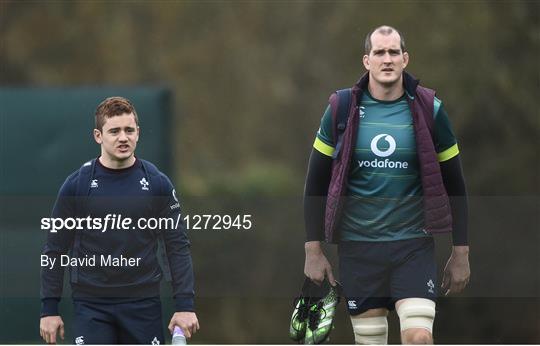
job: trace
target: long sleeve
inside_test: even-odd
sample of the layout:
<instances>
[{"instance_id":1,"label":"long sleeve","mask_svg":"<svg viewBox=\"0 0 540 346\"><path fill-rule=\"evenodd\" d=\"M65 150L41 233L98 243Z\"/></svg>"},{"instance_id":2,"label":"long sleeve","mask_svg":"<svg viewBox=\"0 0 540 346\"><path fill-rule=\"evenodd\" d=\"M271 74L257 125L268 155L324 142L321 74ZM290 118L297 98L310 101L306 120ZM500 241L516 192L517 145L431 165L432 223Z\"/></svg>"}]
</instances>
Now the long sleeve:
<instances>
[{"instance_id":1,"label":"long sleeve","mask_svg":"<svg viewBox=\"0 0 540 346\"><path fill-rule=\"evenodd\" d=\"M319 241L324 240L324 218L326 202L326 198L330 181L331 175L332 158L324 154L313 148L310 156L304 192L304 219L306 235L306 241Z\"/></svg>"},{"instance_id":2,"label":"long sleeve","mask_svg":"<svg viewBox=\"0 0 540 346\"><path fill-rule=\"evenodd\" d=\"M43 248L42 255L46 256L50 259L54 259L54 266L41 267L41 279L40 296L42 304L41 311L41 317L59 315L58 309L58 305L62 295L64 276L64 268L60 264L60 256L69 253L74 237L74 231L61 229L56 232L52 232L48 231L46 242ZM72 176L69 176L61 187L54 206L51 217L64 219L75 216L74 195L73 190Z\"/></svg>"},{"instance_id":3,"label":"long sleeve","mask_svg":"<svg viewBox=\"0 0 540 346\"><path fill-rule=\"evenodd\" d=\"M441 171L445 187L450 200L453 220L452 235L454 246L464 245L468 245L468 206L467 193L460 159L460 155L457 155L446 161L440 163Z\"/></svg>"},{"instance_id":4,"label":"long sleeve","mask_svg":"<svg viewBox=\"0 0 540 346\"><path fill-rule=\"evenodd\" d=\"M164 230L164 237L167 256L172 278L173 297L175 300L175 305L176 311L194 311L194 277L192 261L190 250L190 244L183 221L180 214L180 206L173 186L169 179L163 174L163 193L164 201L160 216L170 218L174 220L179 220L177 228Z\"/></svg>"}]
</instances>

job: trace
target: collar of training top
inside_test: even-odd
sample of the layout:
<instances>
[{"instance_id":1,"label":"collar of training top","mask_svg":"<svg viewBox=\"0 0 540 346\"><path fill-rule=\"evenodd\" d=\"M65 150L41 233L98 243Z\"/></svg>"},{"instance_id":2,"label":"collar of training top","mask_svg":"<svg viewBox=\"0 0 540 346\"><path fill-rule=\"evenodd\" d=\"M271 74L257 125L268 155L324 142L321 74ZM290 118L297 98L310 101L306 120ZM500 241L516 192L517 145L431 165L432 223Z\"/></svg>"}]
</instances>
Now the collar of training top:
<instances>
[{"instance_id":1,"label":"collar of training top","mask_svg":"<svg viewBox=\"0 0 540 346\"><path fill-rule=\"evenodd\" d=\"M406 91L409 95L415 95L416 89L419 84L420 80L416 78L411 74L404 71L403 74L403 84ZM365 72L355 85L360 91L367 90L367 88L369 81L369 72Z\"/></svg>"}]
</instances>

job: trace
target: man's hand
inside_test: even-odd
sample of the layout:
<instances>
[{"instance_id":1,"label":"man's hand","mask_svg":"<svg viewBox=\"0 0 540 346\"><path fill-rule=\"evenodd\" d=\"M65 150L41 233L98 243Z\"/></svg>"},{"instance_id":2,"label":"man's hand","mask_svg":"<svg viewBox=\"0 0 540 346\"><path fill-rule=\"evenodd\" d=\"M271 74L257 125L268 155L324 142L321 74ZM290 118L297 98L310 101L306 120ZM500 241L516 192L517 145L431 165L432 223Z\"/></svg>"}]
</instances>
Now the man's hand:
<instances>
[{"instance_id":1,"label":"man's hand","mask_svg":"<svg viewBox=\"0 0 540 346\"><path fill-rule=\"evenodd\" d=\"M444 270L444 271L441 289L446 290L445 295L452 293L458 293L462 291L469 282L470 275L469 258L468 260L469 246L454 246L450 257Z\"/></svg>"},{"instance_id":2,"label":"man's hand","mask_svg":"<svg viewBox=\"0 0 540 346\"><path fill-rule=\"evenodd\" d=\"M62 340L64 340L64 324L60 316L47 316L40 319L40 335L46 343L51 344L56 344L57 340L57 333L59 330L59 334Z\"/></svg>"},{"instance_id":3,"label":"man's hand","mask_svg":"<svg viewBox=\"0 0 540 346\"><path fill-rule=\"evenodd\" d=\"M337 286L333 275L332 268L329 262L322 251L321 246L319 241L311 241L305 243L305 253L306 251L304 274L311 280L316 284L321 285L325 277L326 276L332 286Z\"/></svg>"},{"instance_id":4,"label":"man's hand","mask_svg":"<svg viewBox=\"0 0 540 346\"><path fill-rule=\"evenodd\" d=\"M170 333L172 334L176 325L181 328L186 338L190 339L189 338L200 329L199 323L196 314L193 312L176 312L172 317L170 322L168 326Z\"/></svg>"}]
</instances>

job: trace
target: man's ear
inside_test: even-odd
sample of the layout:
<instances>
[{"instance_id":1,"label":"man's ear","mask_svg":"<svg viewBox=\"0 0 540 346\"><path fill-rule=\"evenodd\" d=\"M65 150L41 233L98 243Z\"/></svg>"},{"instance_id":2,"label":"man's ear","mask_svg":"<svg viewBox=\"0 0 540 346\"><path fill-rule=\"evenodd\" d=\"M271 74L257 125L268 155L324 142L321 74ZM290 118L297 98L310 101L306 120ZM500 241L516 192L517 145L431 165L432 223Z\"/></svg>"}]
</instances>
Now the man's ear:
<instances>
[{"instance_id":1,"label":"man's ear","mask_svg":"<svg viewBox=\"0 0 540 346\"><path fill-rule=\"evenodd\" d=\"M408 66L409 60L409 56L408 52L404 52L403 55L403 59L404 63L403 64L403 68L406 68L407 64Z\"/></svg>"},{"instance_id":2,"label":"man's ear","mask_svg":"<svg viewBox=\"0 0 540 346\"><path fill-rule=\"evenodd\" d=\"M365 68L365 69L369 71L370 67L369 69L369 57L368 55L364 55L363 58L363 64Z\"/></svg>"},{"instance_id":3,"label":"man's ear","mask_svg":"<svg viewBox=\"0 0 540 346\"><path fill-rule=\"evenodd\" d=\"M103 140L102 138L102 134L100 130L96 129L93 130L93 135L95 140L97 144L102 144Z\"/></svg>"},{"instance_id":4,"label":"man's ear","mask_svg":"<svg viewBox=\"0 0 540 346\"><path fill-rule=\"evenodd\" d=\"M141 131L140 127L138 126L136 127L137 131L137 136L135 142L137 143L140 137Z\"/></svg>"}]
</instances>

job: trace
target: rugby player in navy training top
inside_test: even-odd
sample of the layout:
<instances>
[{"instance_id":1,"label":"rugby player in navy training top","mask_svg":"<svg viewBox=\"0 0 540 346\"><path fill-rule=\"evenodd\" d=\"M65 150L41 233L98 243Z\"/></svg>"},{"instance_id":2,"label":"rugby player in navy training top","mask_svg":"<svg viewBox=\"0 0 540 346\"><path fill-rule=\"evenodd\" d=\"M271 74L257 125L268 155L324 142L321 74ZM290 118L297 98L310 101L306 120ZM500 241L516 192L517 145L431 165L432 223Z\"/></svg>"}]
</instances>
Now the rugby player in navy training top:
<instances>
[{"instance_id":1,"label":"rugby player in navy training top","mask_svg":"<svg viewBox=\"0 0 540 346\"><path fill-rule=\"evenodd\" d=\"M152 230L138 228L135 221L130 229L104 229L105 220L113 216L132 219L169 218L176 220L180 213L179 203L173 186L169 179L152 164L134 156L140 132L137 114L131 102L121 97L111 97L103 101L96 109L94 139L101 147L101 156L87 163L68 177L60 189L51 218L101 218L101 229L93 229L92 225L84 224L86 228L81 230L63 229L48 233L42 256L40 334L47 343L55 344L59 337L64 339L64 324L58 310L58 304L62 295L64 268L69 268L74 307L73 344L164 344L164 339L159 290L162 275L169 276L172 282L175 310L168 327L171 332L178 325L188 339L200 328L194 309L194 281L189 242L182 221L168 229ZM157 261L158 239L163 240L165 251L163 271ZM44 259L49 265L43 266Z\"/></svg>"},{"instance_id":2,"label":"rugby player in navy training top","mask_svg":"<svg viewBox=\"0 0 540 346\"><path fill-rule=\"evenodd\" d=\"M337 235L340 279L347 301L356 343L361 344L386 344L388 335L387 316L389 310L396 309L400 319L402 342L406 344L433 343L432 331L437 293L437 273L434 255L434 244L427 223L442 225L437 231L452 231L453 243L452 253L444 271L442 286L444 294L461 292L467 284L470 274L468 255L467 225L468 213L466 193L457 143L441 100L418 86L418 81L404 71L409 59L402 36L396 29L381 25L366 36L363 63L367 72L356 85L359 97L354 116L358 118L357 140L348 146L351 159L345 187L346 194ZM305 275L319 284L326 278L335 286L332 268L322 250L321 242L325 237L324 230L325 202L328 195L336 143L332 117L332 107L328 106L323 116L311 155L306 181L304 202L307 239L305 246ZM425 200L428 186L430 196L436 191L447 202L431 204ZM430 137L423 119L428 120L433 117L433 133ZM430 100L423 109L433 109L432 113L416 107L423 100ZM441 205L447 209L439 213ZM437 208L438 214L431 213Z\"/></svg>"}]
</instances>

